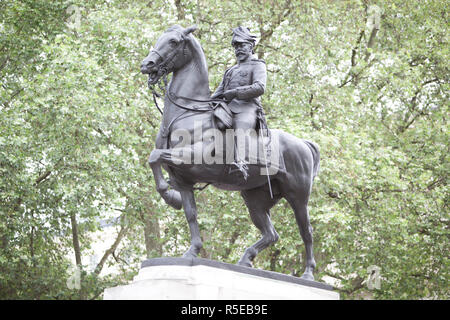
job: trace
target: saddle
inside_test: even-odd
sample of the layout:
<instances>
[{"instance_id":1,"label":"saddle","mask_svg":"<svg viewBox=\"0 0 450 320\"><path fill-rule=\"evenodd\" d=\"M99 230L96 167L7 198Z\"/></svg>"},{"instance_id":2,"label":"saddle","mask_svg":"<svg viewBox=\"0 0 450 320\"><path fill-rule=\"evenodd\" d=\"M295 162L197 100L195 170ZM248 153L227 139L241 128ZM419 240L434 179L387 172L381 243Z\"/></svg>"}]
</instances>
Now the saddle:
<instances>
[{"instance_id":1,"label":"saddle","mask_svg":"<svg viewBox=\"0 0 450 320\"><path fill-rule=\"evenodd\" d=\"M214 101L210 103L213 110L213 113L216 124L219 129L223 130L232 128L233 115L231 110L225 101ZM268 128L264 112L261 105L258 105L257 114L256 129L259 133L259 130L266 130L265 132L266 134Z\"/></svg>"},{"instance_id":2,"label":"saddle","mask_svg":"<svg viewBox=\"0 0 450 320\"><path fill-rule=\"evenodd\" d=\"M217 127L222 130L229 129L233 128L232 127L232 113L225 101L215 101L211 103L212 105L214 118L216 122Z\"/></svg>"}]
</instances>

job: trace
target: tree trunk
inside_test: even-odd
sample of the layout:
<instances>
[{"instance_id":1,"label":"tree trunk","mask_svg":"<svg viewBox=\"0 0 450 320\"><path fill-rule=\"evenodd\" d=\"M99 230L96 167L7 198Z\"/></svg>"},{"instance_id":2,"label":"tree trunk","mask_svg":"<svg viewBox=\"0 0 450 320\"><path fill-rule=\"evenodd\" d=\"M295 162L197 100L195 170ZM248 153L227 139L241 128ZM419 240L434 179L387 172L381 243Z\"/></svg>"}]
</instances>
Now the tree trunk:
<instances>
[{"instance_id":1,"label":"tree trunk","mask_svg":"<svg viewBox=\"0 0 450 320\"><path fill-rule=\"evenodd\" d=\"M144 234L146 249L146 253L148 258L152 257L156 253L161 256L162 253L162 246L159 241L160 237L160 230L158 218L148 212L142 214L144 225Z\"/></svg>"},{"instance_id":2,"label":"tree trunk","mask_svg":"<svg viewBox=\"0 0 450 320\"><path fill-rule=\"evenodd\" d=\"M72 237L75 254L76 265L81 268L82 263L81 260L81 253L79 241L78 232L78 228L75 213L71 213L70 217L71 217Z\"/></svg>"},{"instance_id":3,"label":"tree trunk","mask_svg":"<svg viewBox=\"0 0 450 320\"><path fill-rule=\"evenodd\" d=\"M97 265L94 271L95 275L99 275L105 264L110 255L114 253L123 238L128 230L128 228L126 227L122 227L119 232L116 238L116 239L112 245L104 254L100 261Z\"/></svg>"},{"instance_id":4,"label":"tree trunk","mask_svg":"<svg viewBox=\"0 0 450 320\"><path fill-rule=\"evenodd\" d=\"M86 298L86 294L82 284L83 280L82 264L81 257L81 253L78 232L78 227L76 217L76 215L73 211L70 215L71 220L72 234L73 245L75 254L76 265L80 272L80 289L79 294L80 300L85 300Z\"/></svg>"},{"instance_id":5,"label":"tree trunk","mask_svg":"<svg viewBox=\"0 0 450 320\"><path fill-rule=\"evenodd\" d=\"M181 0L175 0L175 4L177 9L177 17L179 21L185 19L185 14L183 6L181 2Z\"/></svg>"}]
</instances>

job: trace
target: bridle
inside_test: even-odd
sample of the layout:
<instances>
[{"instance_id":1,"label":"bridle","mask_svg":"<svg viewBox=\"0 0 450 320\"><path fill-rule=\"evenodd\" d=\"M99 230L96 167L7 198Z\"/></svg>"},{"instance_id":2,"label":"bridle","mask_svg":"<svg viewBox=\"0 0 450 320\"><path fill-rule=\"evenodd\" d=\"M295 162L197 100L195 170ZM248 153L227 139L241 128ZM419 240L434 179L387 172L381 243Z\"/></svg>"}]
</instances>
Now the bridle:
<instances>
[{"instance_id":1,"label":"bridle","mask_svg":"<svg viewBox=\"0 0 450 320\"><path fill-rule=\"evenodd\" d=\"M186 36L179 32L174 31L180 33L181 39L178 43L176 47L169 53L165 59L163 57L156 49L152 49L149 53L154 53L160 57L163 61L158 65L157 75L160 77L157 83L164 92L167 88L167 76L169 70L173 69L174 65L174 60L182 51L184 59L187 55L186 46ZM186 100L194 102L206 103L217 102L222 102L225 100L219 99L209 99L203 100L186 97L182 96L178 96L169 90L167 90L167 96L170 102L171 102L176 106L187 111L204 112L211 111L214 109L209 103L206 108L192 108L188 106L184 106L176 102L175 100L180 99ZM161 95L157 93L154 87L155 84L148 84L149 89L152 90L153 99L156 106L159 112L163 115L163 112L155 99L161 97ZM164 88L161 87L160 79L163 79L164 83ZM183 45L182 49L180 50L181 45Z\"/></svg>"},{"instance_id":2,"label":"bridle","mask_svg":"<svg viewBox=\"0 0 450 320\"><path fill-rule=\"evenodd\" d=\"M183 56L186 57L187 56L186 49L186 43L185 38L186 37L181 34L181 39L176 46L173 51L169 53L165 59L164 58L157 49L152 49L149 53L154 53L160 57L163 61L158 65L158 75L161 77L165 76L168 74L168 70L172 69L174 66L174 59L179 55L181 50L183 52ZM180 51L179 49L182 43L183 47Z\"/></svg>"}]
</instances>

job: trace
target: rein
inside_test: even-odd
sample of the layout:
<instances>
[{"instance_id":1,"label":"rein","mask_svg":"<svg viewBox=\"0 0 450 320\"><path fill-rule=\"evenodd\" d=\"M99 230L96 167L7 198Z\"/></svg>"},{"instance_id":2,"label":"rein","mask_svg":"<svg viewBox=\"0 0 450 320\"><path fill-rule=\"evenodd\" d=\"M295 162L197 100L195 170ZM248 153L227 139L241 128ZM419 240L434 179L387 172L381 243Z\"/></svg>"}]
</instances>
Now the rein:
<instances>
[{"instance_id":1,"label":"rein","mask_svg":"<svg viewBox=\"0 0 450 320\"><path fill-rule=\"evenodd\" d=\"M193 108L186 106L184 106L174 101L174 100L179 99L189 100L189 101L205 103L218 102L216 103L223 102L223 100L221 99L208 99L204 100L200 99L196 99L182 96L178 96L173 93L169 91L167 95L168 99L176 106L187 111L204 112L210 111L214 110L214 107L210 106L209 104L207 108ZM161 114L162 116L163 112L157 102L156 98L160 98L162 96L161 95L157 93L153 86L149 86L149 88L152 92L153 100L158 110Z\"/></svg>"},{"instance_id":2,"label":"rein","mask_svg":"<svg viewBox=\"0 0 450 320\"><path fill-rule=\"evenodd\" d=\"M186 57L186 41L185 36L181 34L183 44L183 48L179 50L181 43L180 41L177 46L168 56L168 57L161 62L158 67L158 73L160 76L158 83L161 89L160 81L162 77L165 84L165 88L167 88L167 76L169 68L168 67L170 63L172 68L174 64L173 61L179 54L181 50ZM204 112L211 111L215 108L209 104L207 108L191 108L187 106L184 106L173 100L181 99L190 101L194 102L207 103L215 102L219 103L224 101L221 99L208 99L204 100L200 99L196 99L182 96L177 96L169 90L167 96L170 101L176 106L187 111ZM153 100L159 112L162 114L164 113L157 103L156 98L160 98L162 96L156 92L153 85L148 84L148 88L152 91ZM161 58L163 58L161 54L154 48L151 52L155 53Z\"/></svg>"}]
</instances>

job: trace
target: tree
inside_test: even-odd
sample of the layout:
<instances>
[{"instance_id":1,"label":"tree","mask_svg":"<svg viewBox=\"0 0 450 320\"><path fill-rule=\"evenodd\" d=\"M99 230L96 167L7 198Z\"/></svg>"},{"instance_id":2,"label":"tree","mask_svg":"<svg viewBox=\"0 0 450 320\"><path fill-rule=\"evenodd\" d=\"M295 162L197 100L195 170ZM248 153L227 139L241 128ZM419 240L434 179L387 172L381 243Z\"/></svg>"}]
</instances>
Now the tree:
<instances>
[{"instance_id":1,"label":"tree","mask_svg":"<svg viewBox=\"0 0 450 320\"><path fill-rule=\"evenodd\" d=\"M182 254L190 242L185 216L165 205L154 188L151 172L146 163L159 127L160 116L146 87L146 79L139 72L139 64L159 35L170 25L199 25L195 34L206 52L212 92L221 81L225 69L236 63L230 44L231 28L244 24L260 37L255 53L267 62L268 86L262 100L269 126L317 142L321 150L321 166L310 201L317 265L316 280L333 281L344 299L374 298L393 299L448 298L448 150L448 48L445 25L448 20L448 4L441 1L223 1L139 1L132 4L119 1L57 2L29 1L3 1L0 5L0 72L3 78L0 93L0 297L4 299L99 299L104 288L129 281L136 273L145 257ZM246 247L259 238L238 192L225 193L210 187L196 192L201 232L205 244L200 256L235 264ZM284 200L272 210L272 220L281 240L256 258L255 267L299 276L303 268L303 246L289 205ZM86 260L94 251L97 235L112 234L92 269ZM81 270L81 290L68 288L72 259ZM366 285L372 265L380 267L381 287L370 291ZM68 24L75 13L79 14L79 25ZM116 266L115 274L105 272L108 266Z\"/></svg>"}]
</instances>

